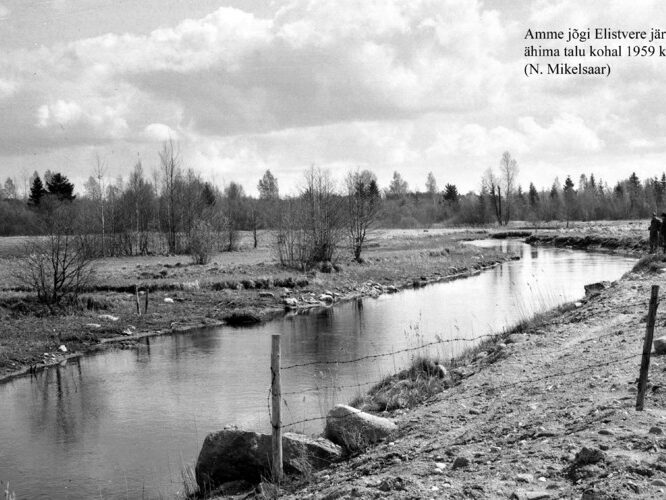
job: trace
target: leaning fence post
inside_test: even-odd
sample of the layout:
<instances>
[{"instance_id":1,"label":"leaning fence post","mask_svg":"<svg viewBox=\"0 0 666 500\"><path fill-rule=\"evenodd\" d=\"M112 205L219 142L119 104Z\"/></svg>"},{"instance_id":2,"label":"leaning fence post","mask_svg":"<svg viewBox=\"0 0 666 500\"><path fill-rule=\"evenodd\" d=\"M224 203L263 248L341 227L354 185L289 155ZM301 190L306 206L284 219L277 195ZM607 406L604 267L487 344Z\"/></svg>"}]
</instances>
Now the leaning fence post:
<instances>
[{"instance_id":1,"label":"leaning fence post","mask_svg":"<svg viewBox=\"0 0 666 500\"><path fill-rule=\"evenodd\" d=\"M135 295L136 303L137 315L141 315L140 305L139 294L138 285L135 285Z\"/></svg>"},{"instance_id":2,"label":"leaning fence post","mask_svg":"<svg viewBox=\"0 0 666 500\"><path fill-rule=\"evenodd\" d=\"M280 372L280 335L272 335L271 366L271 384L272 406L271 418L272 432L272 468L273 480L277 481L281 480L283 473L282 432L281 423L281 395Z\"/></svg>"},{"instance_id":3,"label":"leaning fence post","mask_svg":"<svg viewBox=\"0 0 666 500\"><path fill-rule=\"evenodd\" d=\"M647 385L648 375L653 338L654 328L658 303L658 299L659 285L653 285L651 291L651 295L647 320L646 332L644 341L641 365L636 404L636 410L641 412L644 408L644 401Z\"/></svg>"}]
</instances>

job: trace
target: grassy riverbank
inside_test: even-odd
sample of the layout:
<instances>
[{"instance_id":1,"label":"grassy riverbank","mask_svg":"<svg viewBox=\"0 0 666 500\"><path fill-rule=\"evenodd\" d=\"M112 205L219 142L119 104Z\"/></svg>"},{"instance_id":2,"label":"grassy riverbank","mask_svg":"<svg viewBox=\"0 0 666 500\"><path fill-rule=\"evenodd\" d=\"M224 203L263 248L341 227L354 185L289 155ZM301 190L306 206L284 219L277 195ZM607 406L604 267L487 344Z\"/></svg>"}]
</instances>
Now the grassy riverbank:
<instances>
[{"instance_id":1,"label":"grassy riverbank","mask_svg":"<svg viewBox=\"0 0 666 500\"><path fill-rule=\"evenodd\" d=\"M376 232L364 256L366 261L362 264L342 259L338 271L330 273L315 272L303 273L287 270L278 265L272 255L270 233L261 235L259 248L252 248L250 235L245 235L239 252L217 254L210 265L203 266L191 265L188 256L156 256L102 259L96 263L94 290L84 294L78 302L53 313L37 303L31 294L16 289L18 282L4 281L0 293L0 378L23 372L30 366L57 363L73 353L84 353L111 346L130 347L142 336L238 321L261 321L284 312L283 297L297 298L297 309L323 305L317 299L324 292L332 293L336 302L362 296L371 296L469 274L508 259L509 255L464 244L463 240L487 237L487 231L443 230L396 230ZM9 238L0 243L0 273L8 277L16 265L23 238ZM142 315L136 313L135 284L142 290L148 290L148 312L143 314L145 295L140 296Z\"/></svg>"},{"instance_id":2,"label":"grassy riverbank","mask_svg":"<svg viewBox=\"0 0 666 500\"><path fill-rule=\"evenodd\" d=\"M306 482L288 487L279 498L535 498L544 499L567 498L601 499L662 498L666 495L666 398L662 397L666 381L665 361L653 353L644 412L635 410L636 382L640 365L647 307L651 284L666 286L666 274L650 264L638 266L615 285L577 307L569 307L522 326L521 330L470 353L459 367L462 375L451 384L444 384L412 409L396 408L383 413L398 422L399 432L393 439L317 474ZM414 374L426 381L425 373L412 370L383 383L369 399L378 394L386 402L386 394ZM666 333L663 310L658 314L655 338Z\"/></svg>"}]
</instances>

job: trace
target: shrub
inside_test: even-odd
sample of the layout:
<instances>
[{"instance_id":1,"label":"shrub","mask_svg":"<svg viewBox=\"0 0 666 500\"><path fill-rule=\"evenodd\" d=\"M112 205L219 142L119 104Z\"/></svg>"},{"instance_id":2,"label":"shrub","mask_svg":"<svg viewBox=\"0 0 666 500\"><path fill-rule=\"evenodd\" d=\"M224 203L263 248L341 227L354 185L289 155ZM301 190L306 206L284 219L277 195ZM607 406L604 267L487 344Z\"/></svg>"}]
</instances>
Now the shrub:
<instances>
[{"instance_id":1,"label":"shrub","mask_svg":"<svg viewBox=\"0 0 666 500\"><path fill-rule=\"evenodd\" d=\"M189 245L191 259L195 264L204 265L210 262L211 257L216 247L216 234L211 224L205 220L201 220L196 222L191 233Z\"/></svg>"}]
</instances>

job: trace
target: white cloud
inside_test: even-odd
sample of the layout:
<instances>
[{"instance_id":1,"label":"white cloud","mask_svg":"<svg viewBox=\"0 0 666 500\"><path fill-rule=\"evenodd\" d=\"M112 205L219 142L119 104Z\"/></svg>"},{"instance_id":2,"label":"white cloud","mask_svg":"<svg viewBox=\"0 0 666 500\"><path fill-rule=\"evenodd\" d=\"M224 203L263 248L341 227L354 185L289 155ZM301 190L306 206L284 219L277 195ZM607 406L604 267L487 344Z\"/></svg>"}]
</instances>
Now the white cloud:
<instances>
[{"instance_id":1,"label":"white cloud","mask_svg":"<svg viewBox=\"0 0 666 500\"><path fill-rule=\"evenodd\" d=\"M9 17L11 12L9 8L2 4L0 4L0 20L4 20L8 18Z\"/></svg>"},{"instance_id":2,"label":"white cloud","mask_svg":"<svg viewBox=\"0 0 666 500\"><path fill-rule=\"evenodd\" d=\"M564 157L594 159L604 166L608 155L618 158L628 151L662 152L665 141L661 139L666 107L662 86L666 67L658 61L616 61L611 79L552 78L528 81L521 73L524 27L561 29L597 24L631 28L648 26L666 12L666 4L645 0L630 5L619 0L603 1L544 0L519 6L499 1L495 11L479 0L291 0L266 19L234 8L221 8L201 19L191 19L144 34L114 33L38 49L0 51L0 113L3 117L0 155L19 155L67 148L141 151L155 156L155 142L171 137L179 141L188 164L225 179L239 179L251 190L264 169L270 168L290 185L310 163L342 169L360 166L377 170L381 182L387 182L393 170L400 170L412 185L422 185L428 169L471 188L485 168L495 165L504 149L512 152L522 165L556 165Z\"/></svg>"},{"instance_id":3,"label":"white cloud","mask_svg":"<svg viewBox=\"0 0 666 500\"><path fill-rule=\"evenodd\" d=\"M597 136L596 132L586 125L582 118L568 114L562 114L557 117L547 126L540 125L533 117L523 117L518 120L519 126L526 137L526 141L530 146L531 150L536 153L540 151L553 153L564 152L571 153L576 151L587 152L593 152L601 150L605 143Z\"/></svg>"},{"instance_id":4,"label":"white cloud","mask_svg":"<svg viewBox=\"0 0 666 500\"><path fill-rule=\"evenodd\" d=\"M172 140L176 141L179 139L179 135L173 129L167 125L160 123L151 123L145 127L144 132L145 137L149 140L162 142L163 141Z\"/></svg>"}]
</instances>

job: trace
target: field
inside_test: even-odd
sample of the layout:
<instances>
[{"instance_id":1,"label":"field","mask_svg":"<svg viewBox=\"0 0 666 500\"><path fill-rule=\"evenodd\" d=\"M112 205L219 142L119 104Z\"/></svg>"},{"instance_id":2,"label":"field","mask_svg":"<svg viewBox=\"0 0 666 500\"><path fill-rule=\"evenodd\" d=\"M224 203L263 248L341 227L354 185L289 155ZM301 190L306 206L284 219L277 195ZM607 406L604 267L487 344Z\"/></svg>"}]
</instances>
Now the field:
<instances>
[{"instance_id":1,"label":"field","mask_svg":"<svg viewBox=\"0 0 666 500\"><path fill-rule=\"evenodd\" d=\"M27 238L0 238L0 273L7 278L0 288L0 377L20 373L29 367L61 362L66 356L112 346L127 347L146 335L220 324L262 321L285 312L284 298L291 298L294 309L326 306L331 304L317 300L326 291L336 302L360 296L371 296L467 274L510 258L506 255L464 244L464 240L488 237L487 230L446 229L377 231L373 234L361 265L345 257L338 262L338 270L328 273L318 271L298 272L280 267L272 252L272 233L260 233L258 249L252 248L252 234L243 234L239 251L216 254L209 265L193 265L187 255L108 258L96 260L93 286L77 302L54 312L41 305L11 277L21 262ZM137 314L135 286L141 291L140 302L141 315ZM148 290L148 311L144 315L145 291Z\"/></svg>"}]
</instances>

